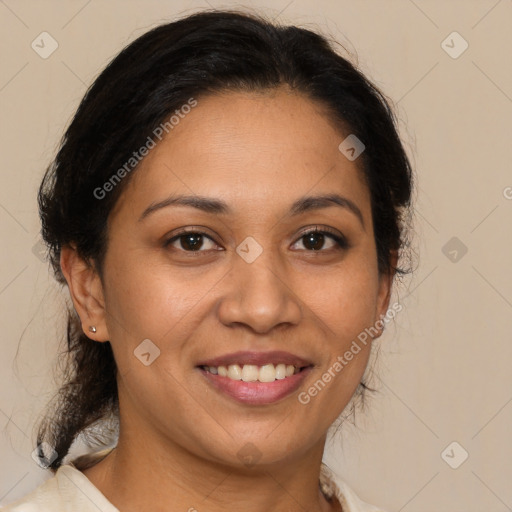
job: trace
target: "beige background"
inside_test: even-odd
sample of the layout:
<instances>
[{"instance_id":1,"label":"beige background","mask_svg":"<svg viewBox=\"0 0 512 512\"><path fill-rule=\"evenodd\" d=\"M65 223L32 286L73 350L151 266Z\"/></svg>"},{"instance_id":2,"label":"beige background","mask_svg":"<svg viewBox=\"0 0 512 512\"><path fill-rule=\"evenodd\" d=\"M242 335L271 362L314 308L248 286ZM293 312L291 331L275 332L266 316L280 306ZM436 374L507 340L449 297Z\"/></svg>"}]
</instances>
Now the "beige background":
<instances>
[{"instance_id":1,"label":"beige background","mask_svg":"<svg viewBox=\"0 0 512 512\"><path fill-rule=\"evenodd\" d=\"M368 414L358 413L357 427L348 425L326 453L326 461L367 501L386 507L389 511L420 512L434 511L499 512L512 510L512 337L512 189L511 156L512 71L510 66L512 1L356 0L261 0L243 4L261 9L287 23L303 24L327 32L357 54L361 68L397 103L402 134L418 175L415 231L419 262L415 275L397 293L405 308L381 339L377 370L379 393L369 401ZM236 3L163 1L0 1L1 63L0 76L1 150L0 225L2 238L0 276L1 357L0 390L0 504L13 501L50 476L31 460L33 425L53 387L51 368L55 361L58 337L63 333L62 295L52 283L46 264L37 257L38 223L35 194L41 177L77 104L94 77L125 44L160 22L204 7L234 7ZM60 46L46 61L31 49L31 42L43 31L48 31ZM452 58L440 44L456 30L470 46L457 58ZM440 455L454 440L460 444L444 458L456 465L465 449L470 457L455 470ZM448 38L452 53L462 48L460 39ZM444 245L455 236L457 247ZM461 258L462 243L468 252Z\"/></svg>"}]
</instances>

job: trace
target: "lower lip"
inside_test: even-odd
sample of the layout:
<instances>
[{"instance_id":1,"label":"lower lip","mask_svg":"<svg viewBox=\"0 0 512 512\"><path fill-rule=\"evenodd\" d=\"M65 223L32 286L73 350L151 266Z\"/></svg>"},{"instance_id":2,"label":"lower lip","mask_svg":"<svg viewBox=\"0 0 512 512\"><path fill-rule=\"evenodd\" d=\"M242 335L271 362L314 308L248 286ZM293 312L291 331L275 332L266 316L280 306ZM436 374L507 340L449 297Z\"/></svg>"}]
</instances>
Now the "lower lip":
<instances>
[{"instance_id":1,"label":"lower lip","mask_svg":"<svg viewBox=\"0 0 512 512\"><path fill-rule=\"evenodd\" d=\"M201 368L198 368L208 381L217 389L239 402L252 405L264 405L274 403L292 394L299 388L311 369L311 367L305 367L298 373L283 379L276 379L274 382L264 383L258 381L254 382L244 382L213 374Z\"/></svg>"}]
</instances>

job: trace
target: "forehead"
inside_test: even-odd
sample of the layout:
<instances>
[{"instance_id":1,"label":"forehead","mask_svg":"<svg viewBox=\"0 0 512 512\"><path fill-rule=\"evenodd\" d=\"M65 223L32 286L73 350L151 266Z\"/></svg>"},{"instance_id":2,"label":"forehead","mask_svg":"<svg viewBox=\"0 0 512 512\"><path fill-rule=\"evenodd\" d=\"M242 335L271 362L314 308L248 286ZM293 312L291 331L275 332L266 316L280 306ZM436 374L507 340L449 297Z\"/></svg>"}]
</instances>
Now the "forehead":
<instances>
[{"instance_id":1,"label":"forehead","mask_svg":"<svg viewBox=\"0 0 512 512\"><path fill-rule=\"evenodd\" d=\"M145 158L138 167L120 199L118 209L129 203L132 210L173 193L181 193L220 197L240 211L246 206L261 208L280 207L283 202L290 203L294 197L301 197L309 193L342 193L358 200L362 210L369 210L369 194L362 173L356 161L349 161L337 148L346 135L332 122L331 117L324 106L297 93L280 89L256 93L229 92L197 98L197 106L181 117L179 121Z\"/></svg>"}]
</instances>

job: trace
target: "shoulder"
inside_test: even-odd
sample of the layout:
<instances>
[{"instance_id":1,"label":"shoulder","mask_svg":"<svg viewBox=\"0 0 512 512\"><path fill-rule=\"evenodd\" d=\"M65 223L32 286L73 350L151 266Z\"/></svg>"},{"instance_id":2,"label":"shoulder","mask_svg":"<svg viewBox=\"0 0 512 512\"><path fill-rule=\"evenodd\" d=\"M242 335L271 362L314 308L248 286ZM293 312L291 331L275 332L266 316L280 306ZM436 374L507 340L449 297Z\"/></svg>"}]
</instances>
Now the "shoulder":
<instances>
[{"instance_id":1,"label":"shoulder","mask_svg":"<svg viewBox=\"0 0 512 512\"><path fill-rule=\"evenodd\" d=\"M31 492L22 498L0 509L3 512L33 512L45 510L49 510L49 504L53 502L56 511L65 510L64 508L61 508L61 503L56 476L54 476L41 484Z\"/></svg>"},{"instance_id":2,"label":"shoulder","mask_svg":"<svg viewBox=\"0 0 512 512\"><path fill-rule=\"evenodd\" d=\"M386 512L385 510L377 506L368 503L362 500L349 485L336 475L324 464L322 463L320 480L324 493L337 498L341 505L343 512Z\"/></svg>"},{"instance_id":3,"label":"shoulder","mask_svg":"<svg viewBox=\"0 0 512 512\"><path fill-rule=\"evenodd\" d=\"M0 508L1 512L119 512L93 484L86 478L84 474L71 464L67 464L60 467L52 477L40 485L29 494L5 507Z\"/></svg>"}]
</instances>

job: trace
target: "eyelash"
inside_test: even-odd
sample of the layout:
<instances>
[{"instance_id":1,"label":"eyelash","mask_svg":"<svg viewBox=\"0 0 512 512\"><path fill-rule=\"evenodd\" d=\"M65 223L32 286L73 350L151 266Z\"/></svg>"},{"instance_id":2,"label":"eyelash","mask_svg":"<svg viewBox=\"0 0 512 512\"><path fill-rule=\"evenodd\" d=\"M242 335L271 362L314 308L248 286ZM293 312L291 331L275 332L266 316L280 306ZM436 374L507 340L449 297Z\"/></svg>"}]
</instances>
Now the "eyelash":
<instances>
[{"instance_id":1,"label":"eyelash","mask_svg":"<svg viewBox=\"0 0 512 512\"><path fill-rule=\"evenodd\" d=\"M308 235L313 234L311 233L325 235L329 238L335 241L338 247L325 250L324 249L316 250L305 249L305 252L314 253L328 252L334 250L345 250L349 248L349 243L345 237L327 228L318 229L318 226L313 229L310 229L302 233L296 240L293 245ZM215 240L206 233L190 228L182 231L175 235L171 238L164 242L164 248L166 248L179 239L184 236L193 234L194 235L199 235L207 238L216 244ZM193 251L189 251L179 248L178 251L193 255L198 255L207 251L202 250Z\"/></svg>"}]
</instances>

